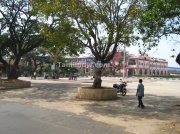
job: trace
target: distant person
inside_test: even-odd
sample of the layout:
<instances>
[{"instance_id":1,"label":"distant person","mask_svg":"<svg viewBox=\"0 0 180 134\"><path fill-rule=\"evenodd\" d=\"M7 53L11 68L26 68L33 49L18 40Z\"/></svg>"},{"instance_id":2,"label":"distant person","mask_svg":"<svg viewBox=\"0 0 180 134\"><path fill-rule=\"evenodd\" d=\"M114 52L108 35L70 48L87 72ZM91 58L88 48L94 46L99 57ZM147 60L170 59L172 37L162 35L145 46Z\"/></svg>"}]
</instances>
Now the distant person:
<instances>
[{"instance_id":1,"label":"distant person","mask_svg":"<svg viewBox=\"0 0 180 134\"><path fill-rule=\"evenodd\" d=\"M36 81L36 72L34 72L34 78Z\"/></svg>"},{"instance_id":2,"label":"distant person","mask_svg":"<svg viewBox=\"0 0 180 134\"><path fill-rule=\"evenodd\" d=\"M72 72L69 76L69 80L73 80L73 75Z\"/></svg>"},{"instance_id":3,"label":"distant person","mask_svg":"<svg viewBox=\"0 0 180 134\"><path fill-rule=\"evenodd\" d=\"M34 76L33 72L30 73L31 79L35 78L34 77Z\"/></svg>"},{"instance_id":4,"label":"distant person","mask_svg":"<svg viewBox=\"0 0 180 134\"><path fill-rule=\"evenodd\" d=\"M143 80L141 79L139 79L139 83L137 89L136 95L138 98L138 103L139 101L138 107L140 108L144 108L144 103L143 105L142 97L144 97L144 85L142 84Z\"/></svg>"},{"instance_id":5,"label":"distant person","mask_svg":"<svg viewBox=\"0 0 180 134\"><path fill-rule=\"evenodd\" d=\"M77 80L77 75L78 74L74 73L74 80Z\"/></svg>"}]
</instances>

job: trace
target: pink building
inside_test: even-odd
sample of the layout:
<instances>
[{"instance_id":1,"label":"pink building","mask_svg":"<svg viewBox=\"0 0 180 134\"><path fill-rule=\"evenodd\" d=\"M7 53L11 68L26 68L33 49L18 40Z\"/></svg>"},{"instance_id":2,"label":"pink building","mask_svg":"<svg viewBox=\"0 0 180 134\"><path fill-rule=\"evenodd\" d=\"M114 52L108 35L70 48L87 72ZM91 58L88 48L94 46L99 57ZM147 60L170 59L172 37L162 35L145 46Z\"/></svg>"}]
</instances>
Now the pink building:
<instances>
[{"instance_id":1,"label":"pink building","mask_svg":"<svg viewBox=\"0 0 180 134\"><path fill-rule=\"evenodd\" d=\"M123 61L124 53L123 51L119 51L117 52L116 52L113 58L110 62L111 67L112 71L116 74L122 75L124 70L125 72L125 76L142 75L167 75L168 73L168 62L164 59L162 59L150 57L148 55L142 56L138 56L132 55L127 52L126 51L125 62L125 66ZM81 58L77 57L79 58L68 58L68 62L72 64L69 65L74 65L72 66L80 69L81 70L85 69L84 70L83 72L84 72L87 74L93 74L93 66L95 59L94 57L85 57Z\"/></svg>"},{"instance_id":2,"label":"pink building","mask_svg":"<svg viewBox=\"0 0 180 134\"><path fill-rule=\"evenodd\" d=\"M125 72L125 76L142 75L167 75L168 73L168 62L164 59L162 59L150 57L148 55L142 56L137 56L130 54L127 52L126 51L125 62L125 66L123 66L124 60L123 62L124 52L122 51L118 51L114 56L110 63L111 63L112 69L116 74L122 74L124 70Z\"/></svg>"},{"instance_id":3,"label":"pink building","mask_svg":"<svg viewBox=\"0 0 180 134\"><path fill-rule=\"evenodd\" d=\"M162 59L150 57L148 55L144 56L139 56L129 55L128 64L128 74L129 76L136 75L167 75L168 73L168 62L164 59Z\"/></svg>"}]
</instances>

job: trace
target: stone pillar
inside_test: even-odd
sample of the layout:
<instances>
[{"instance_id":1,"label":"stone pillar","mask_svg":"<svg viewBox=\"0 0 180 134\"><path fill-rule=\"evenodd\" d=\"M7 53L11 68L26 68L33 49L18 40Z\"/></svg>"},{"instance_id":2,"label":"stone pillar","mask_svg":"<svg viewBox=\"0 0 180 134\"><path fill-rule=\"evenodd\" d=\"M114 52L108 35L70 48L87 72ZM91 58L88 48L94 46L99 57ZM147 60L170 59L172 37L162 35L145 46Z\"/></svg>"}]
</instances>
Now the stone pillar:
<instances>
[{"instance_id":1,"label":"stone pillar","mask_svg":"<svg viewBox=\"0 0 180 134\"><path fill-rule=\"evenodd\" d=\"M150 74L150 69L147 69L147 72L149 76Z\"/></svg>"},{"instance_id":2,"label":"stone pillar","mask_svg":"<svg viewBox=\"0 0 180 134\"><path fill-rule=\"evenodd\" d=\"M142 75L145 75L145 69L142 69Z\"/></svg>"},{"instance_id":3,"label":"stone pillar","mask_svg":"<svg viewBox=\"0 0 180 134\"><path fill-rule=\"evenodd\" d=\"M136 75L139 75L139 69L136 69Z\"/></svg>"}]
</instances>

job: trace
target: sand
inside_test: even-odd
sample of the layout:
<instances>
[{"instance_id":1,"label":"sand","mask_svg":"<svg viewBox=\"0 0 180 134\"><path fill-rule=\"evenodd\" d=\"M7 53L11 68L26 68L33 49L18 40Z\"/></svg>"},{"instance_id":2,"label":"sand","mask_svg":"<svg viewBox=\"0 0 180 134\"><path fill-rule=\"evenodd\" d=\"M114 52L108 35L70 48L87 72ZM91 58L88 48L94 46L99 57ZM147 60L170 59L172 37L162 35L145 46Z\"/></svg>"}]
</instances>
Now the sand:
<instances>
[{"instance_id":1,"label":"sand","mask_svg":"<svg viewBox=\"0 0 180 134\"><path fill-rule=\"evenodd\" d=\"M94 101L82 100L76 99L76 91L78 86L85 85L91 85L92 80L88 79L81 79L77 81L69 81L65 79L61 80L51 81L53 80L43 80L31 80L32 84L33 82L32 88L4 91L0 91L0 100L7 101L15 101L21 103L26 103L34 105L45 108L58 110L63 111L71 112L78 115L82 115L87 116L96 121L102 122L111 125L120 126L124 128L128 132L135 134L180 134L180 80L153 80L145 79L143 83L145 87L145 97L143 98L145 109L141 109L137 107L137 99L135 95L137 84L137 79L128 79L128 87L127 85L128 92L126 96L122 96L121 94L118 94L118 99L111 101ZM111 87L113 83L118 83L118 79L109 78L103 78L103 86L107 86ZM51 88L40 86L44 83L49 83L52 85ZM40 85L37 84L40 83Z\"/></svg>"}]
</instances>

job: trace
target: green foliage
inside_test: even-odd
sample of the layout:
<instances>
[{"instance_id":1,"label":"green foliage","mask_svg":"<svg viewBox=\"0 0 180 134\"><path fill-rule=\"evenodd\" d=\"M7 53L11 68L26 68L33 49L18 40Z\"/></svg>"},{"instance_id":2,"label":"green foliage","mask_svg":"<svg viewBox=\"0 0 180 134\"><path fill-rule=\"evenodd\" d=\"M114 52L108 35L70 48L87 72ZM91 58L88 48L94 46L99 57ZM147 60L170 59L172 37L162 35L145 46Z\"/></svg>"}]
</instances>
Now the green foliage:
<instances>
[{"instance_id":1,"label":"green foliage","mask_svg":"<svg viewBox=\"0 0 180 134\"><path fill-rule=\"evenodd\" d=\"M135 37L133 34L137 16L136 15L139 11L135 8L138 8L138 1L127 1L109 0L103 1L105 0L99 0L91 1L85 0L81 1L77 0L70 0L66 1L62 0L44 1L38 1L40 0L33 2L33 7L35 11L39 10L38 11L49 20L50 23L42 26L43 32L48 39L48 43L43 46L50 47L54 45L57 47L64 48L64 52L62 48L62 53L70 52L77 55L77 51L79 50L82 52L84 47L88 47L91 51L97 60L99 60L104 63L110 61L114 54L116 50L118 45L125 45L129 46L130 44L135 42Z\"/></svg>"},{"instance_id":2,"label":"green foliage","mask_svg":"<svg viewBox=\"0 0 180 134\"><path fill-rule=\"evenodd\" d=\"M100 0L90 1L86 0L82 1L76 1L70 0L69 4L68 5L68 10L70 14L72 19L76 22L76 26L79 30L81 40L84 44L84 46L88 47L97 60L102 62L103 63L109 62L113 56L116 51L118 45L124 45L128 46L132 43L135 43L135 38L133 35L134 28L135 26L136 18L135 14L139 11L135 9L138 5L138 1L127 1L109 0L103 1L105 0Z\"/></svg>"},{"instance_id":3,"label":"green foliage","mask_svg":"<svg viewBox=\"0 0 180 134\"><path fill-rule=\"evenodd\" d=\"M8 48L11 43L9 39L7 34L2 34L4 35L0 35L0 54L2 57L8 55L9 51L8 52Z\"/></svg>"},{"instance_id":4,"label":"green foliage","mask_svg":"<svg viewBox=\"0 0 180 134\"><path fill-rule=\"evenodd\" d=\"M178 0L141 0L142 3L141 3L139 7L138 14L139 18L137 19L136 30L135 30L137 38L137 39L141 41L138 43L139 49L140 47L139 53L142 55L146 54L147 51L151 50L151 48L156 47L158 44L162 36L168 36L172 34L176 34L179 35L180 33L180 1Z\"/></svg>"},{"instance_id":5,"label":"green foliage","mask_svg":"<svg viewBox=\"0 0 180 134\"><path fill-rule=\"evenodd\" d=\"M180 18L180 0L99 0L66 0L68 1L62 0L13 0L9 1L5 0L1 0L0 7L0 20L1 24L0 35L0 61L6 66L8 66L8 62L2 57L6 56L14 62L12 66L17 66L22 56L31 51L35 48L41 45L46 49L53 58L52 62L56 63L65 55L77 55L82 52L83 52L85 47L90 49L97 61L101 61L103 63L109 62L113 57L116 51L118 46L138 45L143 47L140 53L143 54L148 50L157 45L160 39L164 35L175 34L179 34L180 24L179 26Z\"/></svg>"},{"instance_id":6,"label":"green foliage","mask_svg":"<svg viewBox=\"0 0 180 134\"><path fill-rule=\"evenodd\" d=\"M38 16L34 16L30 7L31 7L29 0L13 0L9 1L5 0L1 0L0 7L0 21L1 25L0 34L0 61L7 69L8 67L8 78L11 79L16 79L18 76L17 72L18 70L18 65L20 61L22 56L31 51L35 48L41 45L41 44L44 40L43 36L39 34L40 29L39 25ZM7 60L8 58L9 62Z\"/></svg>"},{"instance_id":7,"label":"green foliage","mask_svg":"<svg viewBox=\"0 0 180 134\"><path fill-rule=\"evenodd\" d=\"M68 18L66 10L67 8L63 5L67 2L65 2L62 0L55 0L53 1L34 1L32 2L34 11L38 11L45 20L43 20L47 22L41 25L41 30L42 34L46 37L47 41L42 45L47 49L52 50L54 46L58 49L60 50L62 55L78 55L78 54L83 52L84 50L82 45L80 41L79 40L79 34L77 29L73 27L73 22Z\"/></svg>"},{"instance_id":8,"label":"green foliage","mask_svg":"<svg viewBox=\"0 0 180 134\"><path fill-rule=\"evenodd\" d=\"M4 64L5 67L9 67L8 63L4 57L11 59L13 56L13 61L12 65L17 74L18 65L22 56L33 50L41 45L42 45L47 49L51 49L55 45L61 53L61 55L67 54L71 54L78 55L78 52L83 50L81 46L78 42L78 34L77 30L72 27L71 22L68 18L63 15L59 8L59 1L55 0L55 5L53 1L42 1L36 0L38 1L28 0L1 0L0 7L0 24L1 22L0 29L0 62ZM9 71L9 75L13 78L17 78L17 75L15 76L12 75L11 71ZM45 12L47 14L41 14Z\"/></svg>"},{"instance_id":9,"label":"green foliage","mask_svg":"<svg viewBox=\"0 0 180 134\"><path fill-rule=\"evenodd\" d=\"M71 67L64 67L59 70L61 70L60 74L67 75L77 73L79 72L77 68Z\"/></svg>"},{"instance_id":10,"label":"green foliage","mask_svg":"<svg viewBox=\"0 0 180 134\"><path fill-rule=\"evenodd\" d=\"M41 47L40 47L36 49L33 50L35 51L32 51L26 54L22 57L21 63L24 63L25 66L31 66L31 68L32 72L37 70L39 66L41 68L46 64L51 63L51 58L47 51Z\"/></svg>"},{"instance_id":11,"label":"green foliage","mask_svg":"<svg viewBox=\"0 0 180 134\"><path fill-rule=\"evenodd\" d=\"M145 38L153 37L157 39L164 35L166 36L170 34L180 34L180 1L178 0L144 0L145 2L144 7L141 14L142 15L141 18L139 25L140 32L144 35L145 35Z\"/></svg>"}]
</instances>

